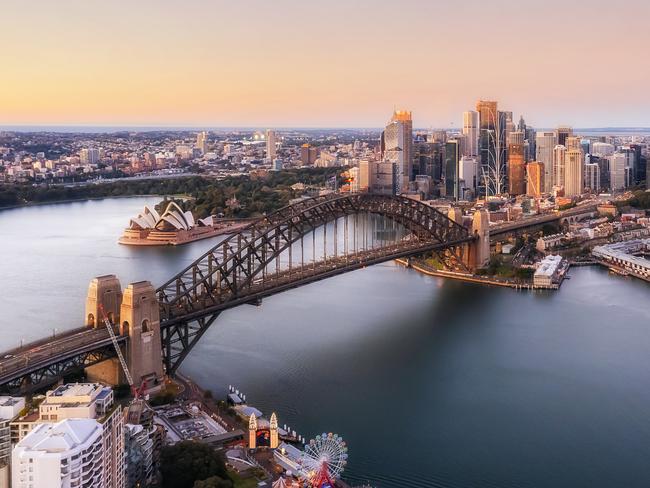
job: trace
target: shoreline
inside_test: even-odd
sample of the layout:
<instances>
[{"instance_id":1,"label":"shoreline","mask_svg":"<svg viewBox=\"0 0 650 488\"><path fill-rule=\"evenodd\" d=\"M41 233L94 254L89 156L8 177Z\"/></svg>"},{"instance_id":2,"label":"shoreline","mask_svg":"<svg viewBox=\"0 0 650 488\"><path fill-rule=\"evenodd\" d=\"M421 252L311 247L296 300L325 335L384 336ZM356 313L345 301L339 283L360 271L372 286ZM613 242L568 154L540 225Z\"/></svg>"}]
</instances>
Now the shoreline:
<instances>
[{"instance_id":1,"label":"shoreline","mask_svg":"<svg viewBox=\"0 0 650 488\"><path fill-rule=\"evenodd\" d=\"M77 198L73 199L56 200L40 202L29 202L27 203L9 206L0 206L0 211L31 207L50 205L58 204L75 203L89 201L94 201L106 199L121 198L133 198L156 197L164 198L165 197L181 198L186 199L191 199L195 198L186 194L136 194L134 195L112 195L92 197Z\"/></svg>"},{"instance_id":2,"label":"shoreline","mask_svg":"<svg viewBox=\"0 0 650 488\"><path fill-rule=\"evenodd\" d=\"M419 264L402 259L395 259L397 263L408 268L411 268L418 272L428 276L444 278L449 278L461 281L478 284L505 287L521 290L559 290L560 284L548 287L536 286L531 283L525 283L515 282L508 280L503 280L476 275L440 270L436 270L430 269Z\"/></svg>"}]
</instances>

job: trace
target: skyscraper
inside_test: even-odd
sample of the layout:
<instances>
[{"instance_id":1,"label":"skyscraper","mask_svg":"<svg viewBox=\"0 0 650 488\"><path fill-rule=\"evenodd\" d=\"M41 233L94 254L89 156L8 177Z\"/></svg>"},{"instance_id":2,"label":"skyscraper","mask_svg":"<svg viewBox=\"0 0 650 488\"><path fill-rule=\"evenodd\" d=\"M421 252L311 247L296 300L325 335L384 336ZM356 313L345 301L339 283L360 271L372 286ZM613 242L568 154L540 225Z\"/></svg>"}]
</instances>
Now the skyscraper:
<instances>
[{"instance_id":1,"label":"skyscraper","mask_svg":"<svg viewBox=\"0 0 650 488\"><path fill-rule=\"evenodd\" d=\"M207 142L208 136L207 132L203 131L197 134L197 138L196 147L200 150L202 154L206 154L207 152Z\"/></svg>"},{"instance_id":2,"label":"skyscraper","mask_svg":"<svg viewBox=\"0 0 650 488\"><path fill-rule=\"evenodd\" d=\"M413 180L412 169L412 116L410 111L395 111L392 116L390 121L382 133L380 146L382 158L395 164L396 178L395 185L397 195L407 191L409 186L409 181Z\"/></svg>"},{"instance_id":3,"label":"skyscraper","mask_svg":"<svg viewBox=\"0 0 650 488\"><path fill-rule=\"evenodd\" d=\"M584 187L584 159L582 151L579 147L578 149L570 149L566 151L565 169L564 178L564 192L566 197L578 196L583 193Z\"/></svg>"},{"instance_id":4,"label":"skyscraper","mask_svg":"<svg viewBox=\"0 0 650 488\"><path fill-rule=\"evenodd\" d=\"M612 191L620 191L625 189L627 185L626 176L626 155L619 152L617 152L609 157L610 165L610 185Z\"/></svg>"},{"instance_id":5,"label":"skyscraper","mask_svg":"<svg viewBox=\"0 0 650 488\"><path fill-rule=\"evenodd\" d=\"M459 166L459 178L461 190L461 198L465 199L472 198L476 192L478 161L473 157L462 157Z\"/></svg>"},{"instance_id":6,"label":"skyscraper","mask_svg":"<svg viewBox=\"0 0 650 488\"><path fill-rule=\"evenodd\" d=\"M455 140L450 140L445 145L445 192L447 197L456 200L458 200L460 196L459 177L459 165L461 156L459 143Z\"/></svg>"},{"instance_id":7,"label":"skyscraper","mask_svg":"<svg viewBox=\"0 0 650 488\"><path fill-rule=\"evenodd\" d=\"M538 199L544 191L544 187L545 165L540 162L532 162L527 164L526 168L527 178L527 195L531 196Z\"/></svg>"},{"instance_id":8,"label":"skyscraper","mask_svg":"<svg viewBox=\"0 0 650 488\"><path fill-rule=\"evenodd\" d=\"M479 151L479 113L476 111L465 111L463 114L463 125L462 132L467 138L467 143L463 156L478 157Z\"/></svg>"},{"instance_id":9,"label":"skyscraper","mask_svg":"<svg viewBox=\"0 0 650 488\"><path fill-rule=\"evenodd\" d=\"M523 133L518 131L510 133L510 138L511 142L508 149L508 177L509 187L508 191L510 195L520 195L526 193L526 180L525 176L526 168L526 164L524 156Z\"/></svg>"},{"instance_id":10,"label":"skyscraper","mask_svg":"<svg viewBox=\"0 0 650 488\"><path fill-rule=\"evenodd\" d=\"M573 129L569 126L559 126L556 131L557 139L557 144L566 146L566 138L572 135L573 135Z\"/></svg>"},{"instance_id":11,"label":"skyscraper","mask_svg":"<svg viewBox=\"0 0 650 488\"><path fill-rule=\"evenodd\" d=\"M547 131L543 132L538 132L536 135L536 161L544 165L544 187L541 191L546 193L550 192L554 183L553 178L553 151L557 143L556 135L554 132Z\"/></svg>"},{"instance_id":12,"label":"skyscraper","mask_svg":"<svg viewBox=\"0 0 650 488\"><path fill-rule=\"evenodd\" d=\"M570 135L566 137L565 141L565 145L568 151L569 150L574 149L578 149L582 150L581 141L580 137Z\"/></svg>"},{"instance_id":13,"label":"skyscraper","mask_svg":"<svg viewBox=\"0 0 650 488\"><path fill-rule=\"evenodd\" d=\"M479 155L481 167L481 181L482 193L488 196L500 194L505 190L505 171L504 150L505 141L504 137L506 118L503 112L499 113L497 109L497 101L478 100L476 108L479 115Z\"/></svg>"},{"instance_id":14,"label":"skyscraper","mask_svg":"<svg viewBox=\"0 0 650 488\"><path fill-rule=\"evenodd\" d=\"M588 188L594 192L598 192L601 186L600 179L600 169L598 163L586 163L585 166L585 187Z\"/></svg>"},{"instance_id":15,"label":"skyscraper","mask_svg":"<svg viewBox=\"0 0 650 488\"><path fill-rule=\"evenodd\" d=\"M552 175L553 181L553 185L559 187L564 187L565 181L565 176L566 156L567 150L564 145L556 145L553 151L553 171Z\"/></svg>"},{"instance_id":16,"label":"skyscraper","mask_svg":"<svg viewBox=\"0 0 650 488\"><path fill-rule=\"evenodd\" d=\"M266 158L273 162L276 158L276 135L275 131L271 129L267 129L266 134Z\"/></svg>"}]
</instances>

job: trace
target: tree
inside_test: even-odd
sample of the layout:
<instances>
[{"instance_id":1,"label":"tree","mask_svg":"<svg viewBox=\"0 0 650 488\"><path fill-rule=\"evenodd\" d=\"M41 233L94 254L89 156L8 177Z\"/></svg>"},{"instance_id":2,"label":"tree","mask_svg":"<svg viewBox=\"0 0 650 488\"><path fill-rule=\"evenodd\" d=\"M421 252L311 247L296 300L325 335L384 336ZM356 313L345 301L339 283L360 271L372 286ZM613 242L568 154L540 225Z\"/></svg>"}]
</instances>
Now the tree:
<instances>
[{"instance_id":1,"label":"tree","mask_svg":"<svg viewBox=\"0 0 650 488\"><path fill-rule=\"evenodd\" d=\"M164 447L161 453L161 460L162 488L194 488L196 482L202 480L208 481L207 478L216 477L228 481L228 477L223 456L208 445L192 441L183 441L170 446ZM227 488L232 485L214 485L220 488ZM202 488L207 488L213 485L204 485Z\"/></svg>"},{"instance_id":2,"label":"tree","mask_svg":"<svg viewBox=\"0 0 650 488\"><path fill-rule=\"evenodd\" d=\"M195 482L193 488L232 488L233 484L230 480L225 480L217 476L213 476L204 480L200 480Z\"/></svg>"}]
</instances>

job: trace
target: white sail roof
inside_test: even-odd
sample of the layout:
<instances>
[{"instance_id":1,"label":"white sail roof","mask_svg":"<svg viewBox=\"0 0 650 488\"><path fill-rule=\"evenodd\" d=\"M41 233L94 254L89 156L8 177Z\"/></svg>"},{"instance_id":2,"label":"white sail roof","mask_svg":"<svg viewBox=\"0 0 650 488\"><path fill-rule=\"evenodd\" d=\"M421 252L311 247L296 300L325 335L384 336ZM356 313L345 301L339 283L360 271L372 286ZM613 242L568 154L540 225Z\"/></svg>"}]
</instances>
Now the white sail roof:
<instances>
[{"instance_id":1,"label":"white sail roof","mask_svg":"<svg viewBox=\"0 0 650 488\"><path fill-rule=\"evenodd\" d=\"M133 229L155 229L162 230L171 228L175 230L188 230L194 227L196 222L191 211L183 211L179 205L174 202L170 202L161 216L155 209L147 207L144 208L143 212L136 217L131 219L129 227ZM199 222L204 225L213 225L212 217L201 219Z\"/></svg>"}]
</instances>

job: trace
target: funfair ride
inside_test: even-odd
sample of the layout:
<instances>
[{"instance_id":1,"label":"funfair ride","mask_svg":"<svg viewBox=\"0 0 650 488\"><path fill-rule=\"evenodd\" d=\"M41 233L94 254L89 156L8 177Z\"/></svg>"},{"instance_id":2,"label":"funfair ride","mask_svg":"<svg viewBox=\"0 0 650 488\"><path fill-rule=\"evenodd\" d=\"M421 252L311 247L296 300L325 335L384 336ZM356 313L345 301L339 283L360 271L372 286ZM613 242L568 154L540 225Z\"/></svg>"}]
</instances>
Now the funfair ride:
<instances>
[{"instance_id":1,"label":"funfair ride","mask_svg":"<svg viewBox=\"0 0 650 488\"><path fill-rule=\"evenodd\" d=\"M341 437L336 434L328 433L323 433L310 441L305 447L304 451L304 455L301 461L309 486L316 488L327 488L336 486L336 479L338 479L343 471L347 463L348 451L346 444Z\"/></svg>"}]
</instances>

